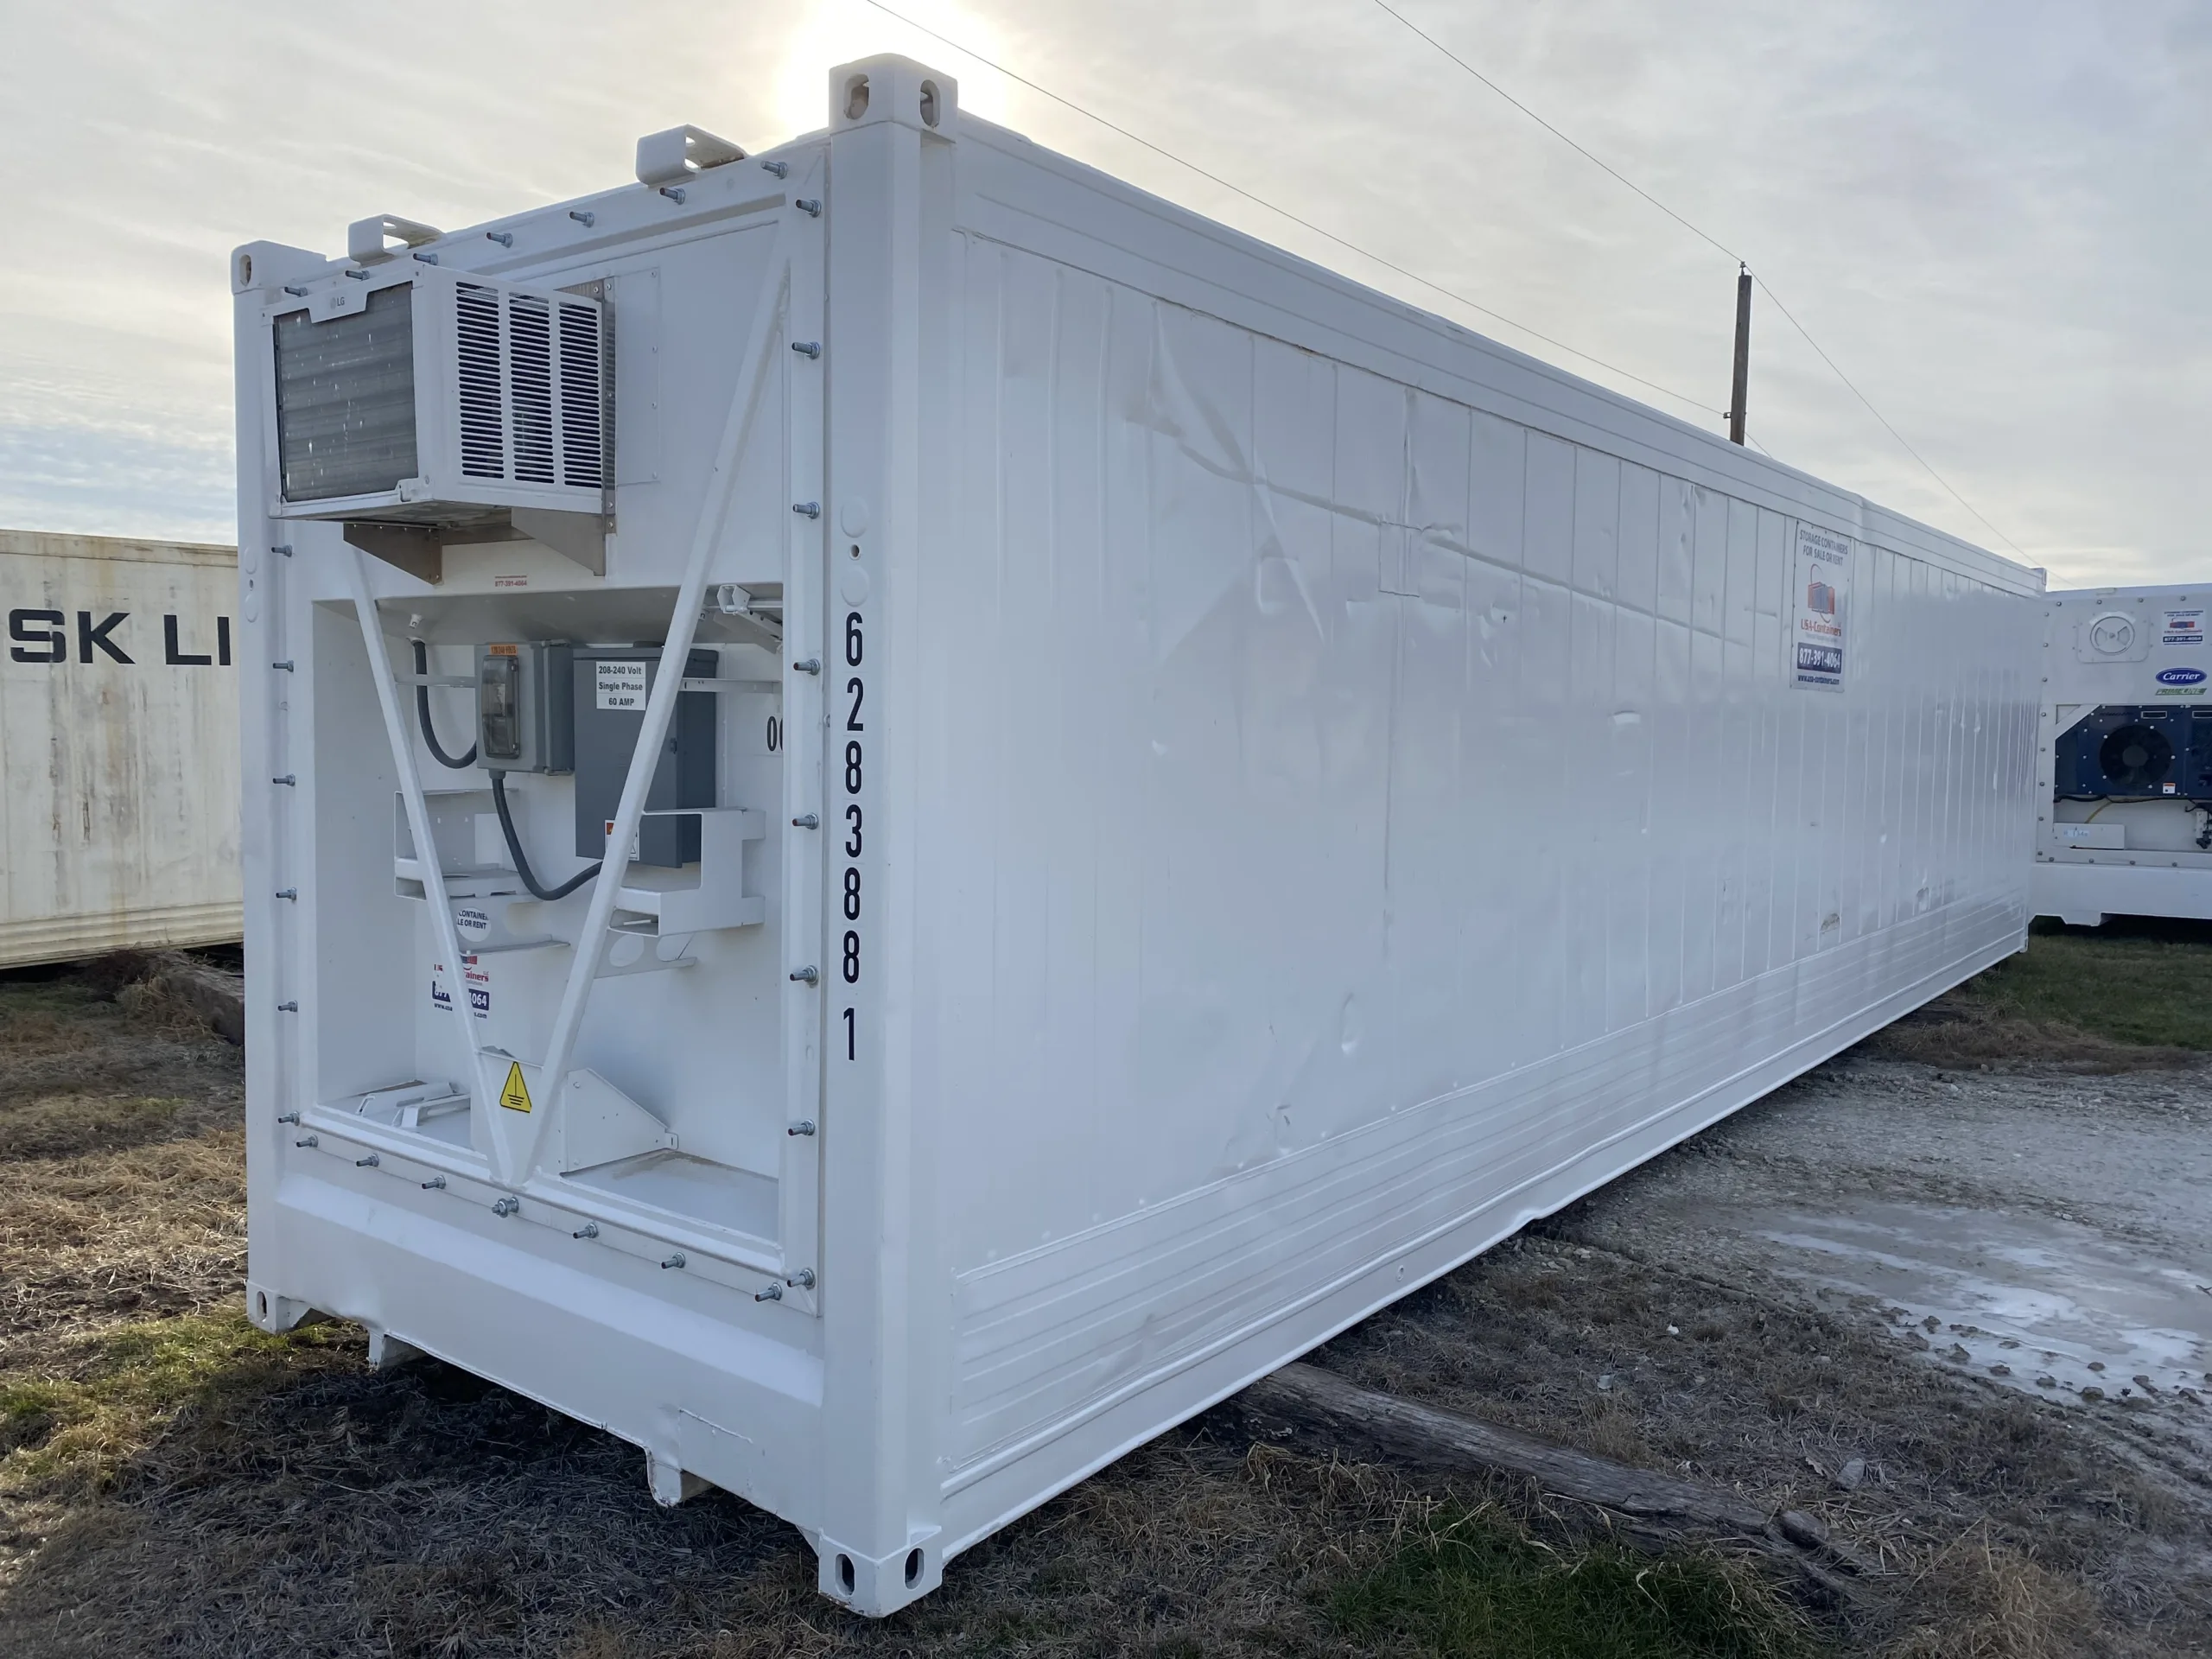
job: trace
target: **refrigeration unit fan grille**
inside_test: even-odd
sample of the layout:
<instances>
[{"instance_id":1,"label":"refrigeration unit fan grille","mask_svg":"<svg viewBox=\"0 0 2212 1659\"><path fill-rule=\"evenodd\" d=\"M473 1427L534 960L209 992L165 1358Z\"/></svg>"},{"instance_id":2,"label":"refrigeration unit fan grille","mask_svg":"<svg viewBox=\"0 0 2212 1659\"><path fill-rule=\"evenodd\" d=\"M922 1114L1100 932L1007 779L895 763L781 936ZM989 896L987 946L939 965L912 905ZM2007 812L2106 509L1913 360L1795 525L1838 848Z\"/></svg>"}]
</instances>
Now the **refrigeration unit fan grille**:
<instances>
[{"instance_id":1,"label":"refrigeration unit fan grille","mask_svg":"<svg viewBox=\"0 0 2212 1659\"><path fill-rule=\"evenodd\" d=\"M458 285L455 300L462 473L469 478L596 489L604 485L603 334L600 308L592 302L556 300L465 283Z\"/></svg>"},{"instance_id":2,"label":"refrigeration unit fan grille","mask_svg":"<svg viewBox=\"0 0 2212 1659\"><path fill-rule=\"evenodd\" d=\"M2098 747L2098 762L2107 785L2114 790L2151 791L2167 780L2175 757L2172 744L2164 734L2138 721L2120 727L2107 734Z\"/></svg>"}]
</instances>

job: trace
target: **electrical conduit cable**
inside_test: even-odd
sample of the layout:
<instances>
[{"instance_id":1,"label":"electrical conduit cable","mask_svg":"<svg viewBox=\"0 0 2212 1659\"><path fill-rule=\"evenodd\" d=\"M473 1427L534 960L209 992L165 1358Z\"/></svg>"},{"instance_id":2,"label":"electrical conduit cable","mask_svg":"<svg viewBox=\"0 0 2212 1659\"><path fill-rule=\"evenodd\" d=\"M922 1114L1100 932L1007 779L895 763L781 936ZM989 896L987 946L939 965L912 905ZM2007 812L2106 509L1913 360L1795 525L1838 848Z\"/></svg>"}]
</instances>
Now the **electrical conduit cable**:
<instances>
[{"instance_id":1,"label":"electrical conduit cable","mask_svg":"<svg viewBox=\"0 0 2212 1659\"><path fill-rule=\"evenodd\" d=\"M426 643L419 639L412 641L414 670L416 677L416 705L421 734L433 758L448 769L464 769L476 764L479 748L473 742L465 753L457 758L448 755L442 747L434 729L429 708ZM509 846L513 848L512 832L509 832ZM502 804L501 814L504 823L505 813Z\"/></svg>"},{"instance_id":2,"label":"electrical conduit cable","mask_svg":"<svg viewBox=\"0 0 2212 1659\"><path fill-rule=\"evenodd\" d=\"M604 861L591 864L560 885L550 889L542 887L531 870L515 830L505 788L505 772L495 770L490 773L496 810L505 842L516 870L528 892L537 899L550 901L563 898L598 874Z\"/></svg>"}]
</instances>

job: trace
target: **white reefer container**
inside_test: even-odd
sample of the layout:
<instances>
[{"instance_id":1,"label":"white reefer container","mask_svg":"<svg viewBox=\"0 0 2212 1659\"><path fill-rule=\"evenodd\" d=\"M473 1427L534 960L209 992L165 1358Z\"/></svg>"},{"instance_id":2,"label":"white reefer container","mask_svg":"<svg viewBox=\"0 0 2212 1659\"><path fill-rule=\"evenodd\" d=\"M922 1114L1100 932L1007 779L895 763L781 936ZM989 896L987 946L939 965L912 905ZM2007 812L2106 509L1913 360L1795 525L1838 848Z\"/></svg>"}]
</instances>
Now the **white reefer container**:
<instances>
[{"instance_id":1,"label":"white reefer container","mask_svg":"<svg viewBox=\"0 0 2212 1659\"><path fill-rule=\"evenodd\" d=\"M232 655L237 561L230 547L0 530L0 607L7 614L7 655L0 663L0 825L4 825L4 857L0 857L0 967L81 958L118 948L202 944L240 938L237 675Z\"/></svg>"},{"instance_id":2,"label":"white reefer container","mask_svg":"<svg viewBox=\"0 0 2212 1659\"><path fill-rule=\"evenodd\" d=\"M870 1614L925 1593L950 1557L1133 1446L2021 946L2026 913L2041 584L2028 572L963 116L949 77L887 58L833 71L830 129L753 158L686 129L641 143L639 183L452 233L373 219L352 262L257 243L235 256L247 677L251 1317L279 1329L318 1309L365 1322L379 1356L423 1349L637 1443L664 1500L710 1481L791 1519L818 1550L823 1590ZM613 361L576 347L575 423L603 376L613 447L605 515L526 538L474 485L318 456L407 518L321 507L286 463L326 432L438 425L449 316L593 306ZM500 432L544 431L543 333L477 344L482 471L510 467ZM308 385L350 336L312 334L321 308L415 321L411 391ZM529 897L482 766L436 764L416 694L451 760L474 730L515 760L501 785L541 891L613 846L636 856L563 899ZM395 337L359 322L360 361L402 362ZM275 385L308 389L287 439Z\"/></svg>"},{"instance_id":3,"label":"white reefer container","mask_svg":"<svg viewBox=\"0 0 2212 1659\"><path fill-rule=\"evenodd\" d=\"M2094 927L2113 913L2212 919L2212 587L2114 588L2052 593L2046 601L2033 893L2033 912Z\"/></svg>"}]
</instances>

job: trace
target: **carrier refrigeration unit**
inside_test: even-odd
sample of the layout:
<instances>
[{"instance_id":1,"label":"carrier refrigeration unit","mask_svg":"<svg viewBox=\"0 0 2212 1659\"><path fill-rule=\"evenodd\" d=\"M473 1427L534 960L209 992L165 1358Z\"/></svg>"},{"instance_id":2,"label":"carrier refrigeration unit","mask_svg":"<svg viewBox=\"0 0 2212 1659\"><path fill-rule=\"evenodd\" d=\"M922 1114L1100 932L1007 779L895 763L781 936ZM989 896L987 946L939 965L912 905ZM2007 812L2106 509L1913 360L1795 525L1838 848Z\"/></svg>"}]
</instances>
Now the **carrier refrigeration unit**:
<instances>
[{"instance_id":1,"label":"carrier refrigeration unit","mask_svg":"<svg viewBox=\"0 0 2212 1659\"><path fill-rule=\"evenodd\" d=\"M236 252L251 1036L251 1317L275 1331L320 1312L362 1321L380 1361L424 1351L633 1441L660 1499L720 1485L803 1529L828 1596L879 1615L930 1591L950 1558L1122 1452L2020 947L2028 909L2040 580L2033 574L965 117L950 77L888 57L833 71L829 128L760 156L687 128L643 141L635 183L462 231L365 219L344 259L257 242Z\"/></svg>"},{"instance_id":2,"label":"carrier refrigeration unit","mask_svg":"<svg viewBox=\"0 0 2212 1659\"><path fill-rule=\"evenodd\" d=\"M2140 588L2059 592L2048 596L2033 893L2035 913L2092 927L2114 913L2212 919L2212 652L2205 629L2212 616L2212 589Z\"/></svg>"}]
</instances>

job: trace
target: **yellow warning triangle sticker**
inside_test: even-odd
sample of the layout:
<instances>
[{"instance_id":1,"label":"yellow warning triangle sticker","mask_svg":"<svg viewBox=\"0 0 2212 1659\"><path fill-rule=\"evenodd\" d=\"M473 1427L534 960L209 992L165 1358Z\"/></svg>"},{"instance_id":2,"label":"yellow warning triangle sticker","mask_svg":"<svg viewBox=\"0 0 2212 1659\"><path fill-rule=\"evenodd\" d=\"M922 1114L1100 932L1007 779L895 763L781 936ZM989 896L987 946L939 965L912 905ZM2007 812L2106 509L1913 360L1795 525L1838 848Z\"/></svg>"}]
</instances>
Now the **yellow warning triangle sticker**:
<instances>
[{"instance_id":1,"label":"yellow warning triangle sticker","mask_svg":"<svg viewBox=\"0 0 2212 1659\"><path fill-rule=\"evenodd\" d=\"M499 1103L502 1107L524 1113L529 1113L532 1109L531 1098L519 1062L511 1062L510 1070L499 1096Z\"/></svg>"}]
</instances>

